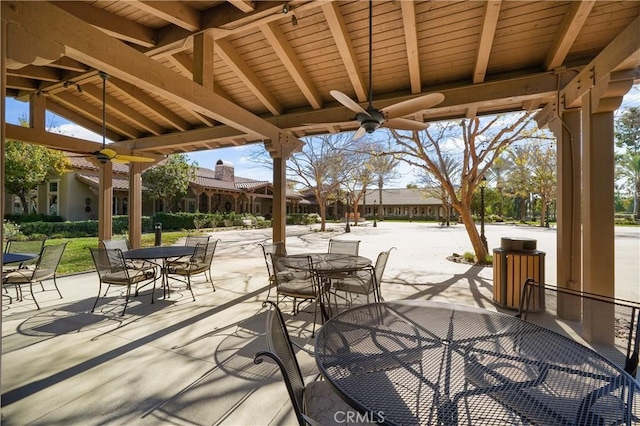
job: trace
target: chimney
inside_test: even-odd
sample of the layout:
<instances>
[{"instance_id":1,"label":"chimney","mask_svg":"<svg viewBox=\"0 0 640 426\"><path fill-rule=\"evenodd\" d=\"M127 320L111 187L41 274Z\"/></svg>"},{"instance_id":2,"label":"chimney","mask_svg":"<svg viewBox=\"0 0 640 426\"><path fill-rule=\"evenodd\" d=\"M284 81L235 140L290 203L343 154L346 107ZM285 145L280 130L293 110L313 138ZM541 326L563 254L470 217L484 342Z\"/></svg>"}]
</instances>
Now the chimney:
<instances>
[{"instance_id":1,"label":"chimney","mask_svg":"<svg viewBox=\"0 0 640 426\"><path fill-rule=\"evenodd\" d=\"M227 161L218 160L215 167L215 179L230 182L234 182L235 180L234 172L234 168L233 164Z\"/></svg>"}]
</instances>

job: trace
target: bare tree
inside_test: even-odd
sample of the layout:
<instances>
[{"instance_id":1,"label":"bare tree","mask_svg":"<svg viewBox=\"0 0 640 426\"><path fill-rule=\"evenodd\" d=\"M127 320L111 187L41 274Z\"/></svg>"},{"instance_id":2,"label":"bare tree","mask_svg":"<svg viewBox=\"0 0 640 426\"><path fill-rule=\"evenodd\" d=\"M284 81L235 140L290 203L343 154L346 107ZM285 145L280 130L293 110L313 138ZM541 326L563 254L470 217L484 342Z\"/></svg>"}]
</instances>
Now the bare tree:
<instances>
[{"instance_id":1,"label":"bare tree","mask_svg":"<svg viewBox=\"0 0 640 426\"><path fill-rule=\"evenodd\" d=\"M326 206L329 199L334 196L347 179L350 167L346 167L346 156L342 153L349 147L351 135L345 134L316 136L306 139L302 150L293 154L287 162L287 173L292 181L305 188L312 191L318 203L321 220L321 231L326 230Z\"/></svg>"},{"instance_id":2,"label":"bare tree","mask_svg":"<svg viewBox=\"0 0 640 426\"><path fill-rule=\"evenodd\" d=\"M478 262L485 263L488 253L482 242L471 212L472 194L481 181L482 177L492 165L494 161L506 147L517 141L532 138L532 112L516 114L504 115L453 122L439 123L422 132L409 132L390 130L390 134L400 159L433 175L440 183L451 200L452 206L457 212L466 229ZM458 156L460 165L457 175L451 177L442 166L448 156Z\"/></svg>"},{"instance_id":3,"label":"bare tree","mask_svg":"<svg viewBox=\"0 0 640 426\"><path fill-rule=\"evenodd\" d=\"M424 190L427 196L439 198L443 204L444 214L443 222L450 227L452 200L441 181L435 177L432 173L425 173L421 178L421 180L424 185ZM459 174L459 170L461 166L460 159L448 154L443 154L439 161L433 163L437 167L441 175L450 177L454 183L457 183L455 179Z\"/></svg>"}]
</instances>

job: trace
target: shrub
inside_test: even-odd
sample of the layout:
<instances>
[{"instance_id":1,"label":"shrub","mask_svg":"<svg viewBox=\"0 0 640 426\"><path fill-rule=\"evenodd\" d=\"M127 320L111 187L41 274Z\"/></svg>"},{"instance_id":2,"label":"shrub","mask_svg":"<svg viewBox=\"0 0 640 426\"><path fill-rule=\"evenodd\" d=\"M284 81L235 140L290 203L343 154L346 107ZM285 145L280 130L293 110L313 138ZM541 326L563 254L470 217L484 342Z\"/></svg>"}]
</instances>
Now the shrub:
<instances>
[{"instance_id":1,"label":"shrub","mask_svg":"<svg viewBox=\"0 0 640 426\"><path fill-rule=\"evenodd\" d=\"M20 225L6 220L3 223L3 236L5 240L17 240L25 238L24 234L20 231Z\"/></svg>"}]
</instances>

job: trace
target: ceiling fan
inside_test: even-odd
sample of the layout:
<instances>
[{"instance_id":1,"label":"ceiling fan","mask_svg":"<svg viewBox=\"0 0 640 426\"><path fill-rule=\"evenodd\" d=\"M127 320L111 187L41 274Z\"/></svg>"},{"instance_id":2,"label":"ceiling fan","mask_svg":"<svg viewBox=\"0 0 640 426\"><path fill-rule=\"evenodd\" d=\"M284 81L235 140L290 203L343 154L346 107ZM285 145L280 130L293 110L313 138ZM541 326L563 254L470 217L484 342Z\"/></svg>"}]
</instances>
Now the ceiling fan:
<instances>
[{"instance_id":1,"label":"ceiling fan","mask_svg":"<svg viewBox=\"0 0 640 426\"><path fill-rule=\"evenodd\" d=\"M106 72L100 71L99 74L102 80L102 149L91 153L100 163L105 164L110 161L117 163L142 162L154 162L154 159L145 157L137 156L123 155L119 154L114 150L106 147L106 80L110 77Z\"/></svg>"},{"instance_id":2,"label":"ceiling fan","mask_svg":"<svg viewBox=\"0 0 640 426\"><path fill-rule=\"evenodd\" d=\"M394 104L381 109L376 109L373 105L372 55L372 0L370 0L369 5L369 82L368 105L366 109L361 107L360 105L342 92L335 90L330 91L331 95L344 106L357 113L354 120L358 122L360 126L356 133L352 137L353 141L363 136L367 133L372 133L380 127L384 127L401 130L423 130L427 128L429 124L407 119L401 117L427 109L441 103L444 99L444 95L440 93L430 93L419 97Z\"/></svg>"}]
</instances>

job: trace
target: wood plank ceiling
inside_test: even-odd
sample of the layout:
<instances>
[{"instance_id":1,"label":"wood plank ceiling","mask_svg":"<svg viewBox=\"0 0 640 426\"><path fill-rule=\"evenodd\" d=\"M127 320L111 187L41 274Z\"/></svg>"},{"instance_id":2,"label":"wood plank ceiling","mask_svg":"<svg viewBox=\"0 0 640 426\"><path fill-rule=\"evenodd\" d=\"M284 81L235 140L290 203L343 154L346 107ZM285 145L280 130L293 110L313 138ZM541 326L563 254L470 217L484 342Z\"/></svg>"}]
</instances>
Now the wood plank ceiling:
<instances>
[{"instance_id":1,"label":"wood plank ceiling","mask_svg":"<svg viewBox=\"0 0 640 426\"><path fill-rule=\"evenodd\" d=\"M35 95L46 99L46 108L96 132L101 133L101 69L112 75L107 84L107 138L139 153L162 155L254 143L281 138L279 128L296 138L313 134L355 130L354 113L335 101L329 90L340 90L365 107L370 83L377 109L436 90L446 95L443 103L406 118L429 121L539 108L554 100L557 92L630 25L637 25L640 14L640 1L373 1L373 81L369 82L369 1L161 1L102 1L2 2L2 16L9 21L8 42L7 95L26 101ZM79 151L93 150L93 146L39 138L42 144ZM17 129L8 126L8 138L16 135ZM195 90L192 81L198 83L203 90ZM263 127L253 118L258 117L265 123Z\"/></svg>"}]
</instances>

